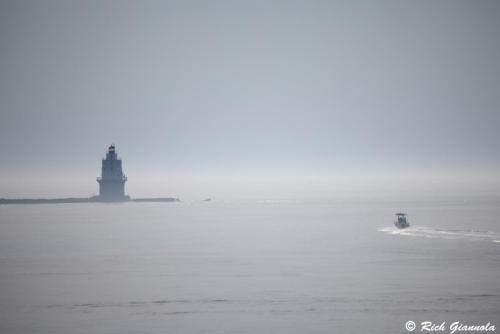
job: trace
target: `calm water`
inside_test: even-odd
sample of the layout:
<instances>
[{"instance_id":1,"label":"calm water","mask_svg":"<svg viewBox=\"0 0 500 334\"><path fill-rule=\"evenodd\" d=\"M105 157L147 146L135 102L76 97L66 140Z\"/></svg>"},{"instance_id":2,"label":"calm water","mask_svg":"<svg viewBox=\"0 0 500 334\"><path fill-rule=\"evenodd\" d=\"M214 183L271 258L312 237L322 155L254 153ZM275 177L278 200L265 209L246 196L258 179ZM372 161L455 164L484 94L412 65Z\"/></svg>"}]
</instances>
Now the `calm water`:
<instances>
[{"instance_id":1,"label":"calm water","mask_svg":"<svg viewBox=\"0 0 500 334\"><path fill-rule=\"evenodd\" d=\"M163 203L26 205L0 205L0 332L7 333L302 333L405 333L404 325L407 320L446 322L459 321L471 324L492 322L500 326L500 201L496 198L435 198L423 200L360 200L294 201L264 200ZM397 232L392 225L393 213L400 210L408 211L412 229Z\"/></svg>"}]
</instances>

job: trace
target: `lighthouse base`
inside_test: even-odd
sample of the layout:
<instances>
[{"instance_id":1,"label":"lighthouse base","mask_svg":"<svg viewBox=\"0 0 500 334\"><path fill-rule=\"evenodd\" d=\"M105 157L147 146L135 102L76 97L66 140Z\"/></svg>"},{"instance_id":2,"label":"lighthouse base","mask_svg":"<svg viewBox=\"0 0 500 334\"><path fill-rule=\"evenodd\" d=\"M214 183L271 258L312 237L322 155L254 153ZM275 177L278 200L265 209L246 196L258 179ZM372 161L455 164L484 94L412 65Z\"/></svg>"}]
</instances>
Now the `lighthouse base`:
<instances>
[{"instance_id":1,"label":"lighthouse base","mask_svg":"<svg viewBox=\"0 0 500 334\"><path fill-rule=\"evenodd\" d=\"M121 196L104 196L98 195L100 196L94 196L90 198L91 201L96 202L126 202L132 200L129 198L131 197L127 195Z\"/></svg>"}]
</instances>

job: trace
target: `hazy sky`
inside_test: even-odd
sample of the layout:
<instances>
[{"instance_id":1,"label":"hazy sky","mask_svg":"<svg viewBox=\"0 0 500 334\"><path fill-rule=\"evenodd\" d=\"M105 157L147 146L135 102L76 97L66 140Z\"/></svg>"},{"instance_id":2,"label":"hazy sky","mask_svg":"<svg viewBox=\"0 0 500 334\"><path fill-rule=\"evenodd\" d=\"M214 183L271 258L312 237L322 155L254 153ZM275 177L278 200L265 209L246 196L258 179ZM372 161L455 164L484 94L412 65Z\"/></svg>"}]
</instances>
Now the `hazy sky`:
<instances>
[{"instance_id":1,"label":"hazy sky","mask_svg":"<svg viewBox=\"0 0 500 334\"><path fill-rule=\"evenodd\" d=\"M108 144L115 143L128 175L213 170L266 170L379 168L500 169L500 1L106 1L12 1L0 0L0 173L5 179L23 172L29 177L59 173L97 176L101 159ZM88 189L97 188L91 178Z\"/></svg>"}]
</instances>

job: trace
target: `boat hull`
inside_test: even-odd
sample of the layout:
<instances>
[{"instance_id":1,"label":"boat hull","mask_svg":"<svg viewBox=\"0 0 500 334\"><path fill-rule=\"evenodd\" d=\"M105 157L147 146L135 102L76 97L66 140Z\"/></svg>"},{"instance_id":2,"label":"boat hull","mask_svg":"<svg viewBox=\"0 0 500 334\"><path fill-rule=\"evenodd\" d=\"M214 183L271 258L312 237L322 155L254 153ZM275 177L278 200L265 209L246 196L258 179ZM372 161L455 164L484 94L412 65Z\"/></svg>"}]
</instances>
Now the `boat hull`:
<instances>
[{"instance_id":1,"label":"boat hull","mask_svg":"<svg viewBox=\"0 0 500 334\"><path fill-rule=\"evenodd\" d=\"M410 227L410 224L407 222L400 222L396 221L395 223L394 221L394 224L397 228L402 229Z\"/></svg>"}]
</instances>

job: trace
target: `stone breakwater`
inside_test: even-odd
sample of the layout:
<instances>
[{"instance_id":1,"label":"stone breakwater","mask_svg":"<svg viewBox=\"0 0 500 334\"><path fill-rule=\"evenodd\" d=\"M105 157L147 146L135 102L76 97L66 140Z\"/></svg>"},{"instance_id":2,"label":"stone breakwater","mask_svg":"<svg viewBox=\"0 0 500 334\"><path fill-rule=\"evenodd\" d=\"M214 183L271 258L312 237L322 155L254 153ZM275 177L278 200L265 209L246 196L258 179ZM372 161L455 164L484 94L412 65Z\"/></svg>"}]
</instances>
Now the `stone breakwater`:
<instances>
[{"instance_id":1,"label":"stone breakwater","mask_svg":"<svg viewBox=\"0 0 500 334\"><path fill-rule=\"evenodd\" d=\"M180 202L180 199L176 198L169 197L159 198L142 198L128 199L120 201L111 201L103 200L98 197L82 198L75 198L71 197L69 198L63 198L41 199L14 199L0 198L0 204L51 204L74 203L95 203L118 202Z\"/></svg>"}]
</instances>

